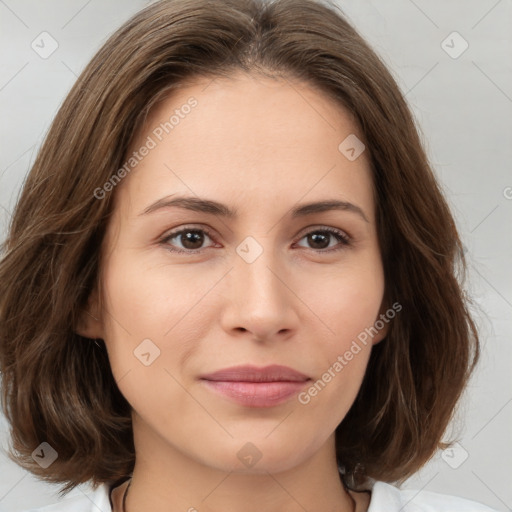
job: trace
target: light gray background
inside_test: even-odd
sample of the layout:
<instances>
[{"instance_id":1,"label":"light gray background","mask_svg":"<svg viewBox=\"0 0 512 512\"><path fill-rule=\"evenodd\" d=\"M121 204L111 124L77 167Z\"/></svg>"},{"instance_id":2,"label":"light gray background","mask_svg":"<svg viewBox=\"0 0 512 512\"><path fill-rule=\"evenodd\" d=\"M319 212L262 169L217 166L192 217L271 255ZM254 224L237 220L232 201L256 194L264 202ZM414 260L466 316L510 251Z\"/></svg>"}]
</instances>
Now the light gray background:
<instances>
[{"instance_id":1,"label":"light gray background","mask_svg":"<svg viewBox=\"0 0 512 512\"><path fill-rule=\"evenodd\" d=\"M428 152L455 214L470 261L469 291L486 314L478 313L483 345L483 355L479 368L466 393L452 431L459 435L459 446L452 452L438 453L424 469L405 483L404 487L454 494L483 502L501 511L512 509L512 450L510 440L510 427L512 423L511 348L510 342L512 303L510 268L512 252L510 225L512 210L512 35L512 4L510 0L432 1L420 0L338 1L342 9L388 64L406 96L422 129ZM0 44L1 52L0 85L0 237L4 238L8 221L22 183L56 111L80 72L107 37L125 20L149 2L139 0L47 0L0 0ZM0 510L14 512L56 501L57 487L42 483L12 463L0 451ZM52 55L43 60L30 45L44 31L49 32L59 45ZM5 451L8 441L6 420L0 416L0 442ZM455 54L463 49L464 41L453 35L443 42L455 30L470 46L457 59L449 55L445 49ZM89 491L89 487L81 486L70 495Z\"/></svg>"}]
</instances>

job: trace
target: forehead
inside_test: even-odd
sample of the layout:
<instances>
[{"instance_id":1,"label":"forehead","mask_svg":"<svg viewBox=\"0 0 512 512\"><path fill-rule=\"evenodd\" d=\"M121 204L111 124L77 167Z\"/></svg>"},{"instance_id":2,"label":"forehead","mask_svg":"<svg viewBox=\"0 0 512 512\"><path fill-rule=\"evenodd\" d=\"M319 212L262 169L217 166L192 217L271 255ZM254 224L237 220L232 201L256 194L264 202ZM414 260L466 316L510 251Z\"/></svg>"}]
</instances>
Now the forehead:
<instances>
[{"instance_id":1,"label":"forehead","mask_svg":"<svg viewBox=\"0 0 512 512\"><path fill-rule=\"evenodd\" d=\"M122 184L130 198L130 204L140 211L149 200L173 193L213 197L222 202L243 208L245 200L273 206L296 202L306 195L309 200L328 195L363 202L373 215L371 174L366 153L351 162L338 147L348 137L362 137L352 114L341 105L309 84L290 79L275 79L238 73L229 78L199 79L183 85L155 104L131 144L128 156L146 147L145 156L138 161Z\"/></svg>"}]
</instances>

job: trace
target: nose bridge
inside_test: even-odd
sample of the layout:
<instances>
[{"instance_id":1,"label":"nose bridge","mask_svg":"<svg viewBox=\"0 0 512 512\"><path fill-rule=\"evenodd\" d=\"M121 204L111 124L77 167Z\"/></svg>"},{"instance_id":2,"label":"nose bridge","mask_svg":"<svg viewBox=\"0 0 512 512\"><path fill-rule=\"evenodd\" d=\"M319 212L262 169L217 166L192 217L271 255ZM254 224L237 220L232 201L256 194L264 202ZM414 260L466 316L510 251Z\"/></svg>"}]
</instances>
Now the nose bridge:
<instances>
[{"instance_id":1,"label":"nose bridge","mask_svg":"<svg viewBox=\"0 0 512 512\"><path fill-rule=\"evenodd\" d=\"M237 246L236 250L237 256L235 264L235 270L237 277L241 284L241 288L246 291L247 296L252 299L257 297L270 301L275 301L277 297L282 294L281 288L282 284L275 276L276 269L282 267L282 262L277 262L276 253L273 246L273 237L271 236L256 238L252 236L248 236Z\"/></svg>"},{"instance_id":2,"label":"nose bridge","mask_svg":"<svg viewBox=\"0 0 512 512\"><path fill-rule=\"evenodd\" d=\"M232 277L232 284L233 304L236 311L235 317L231 318L237 325L251 331L259 336L265 337L291 325L286 324L290 318L289 314L292 309L291 295L284 283L286 280L284 274L285 263L278 259L278 251L274 250L272 236L258 238L249 235L237 246Z\"/></svg>"}]
</instances>

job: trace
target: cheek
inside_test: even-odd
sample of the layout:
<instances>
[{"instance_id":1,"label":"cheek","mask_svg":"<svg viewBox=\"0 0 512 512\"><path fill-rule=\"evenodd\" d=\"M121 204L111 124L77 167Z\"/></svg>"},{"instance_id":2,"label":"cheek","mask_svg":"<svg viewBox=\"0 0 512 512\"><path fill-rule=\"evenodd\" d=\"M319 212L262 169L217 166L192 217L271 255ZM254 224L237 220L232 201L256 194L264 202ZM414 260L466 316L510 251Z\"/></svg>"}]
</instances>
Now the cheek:
<instances>
[{"instance_id":1,"label":"cheek","mask_svg":"<svg viewBox=\"0 0 512 512\"><path fill-rule=\"evenodd\" d=\"M119 255L108 263L104 275L108 314L106 320L114 330L121 326L130 334L131 340L148 338L163 339L166 335L191 309L208 289L210 279L202 280L201 284L196 282L199 275L181 266L171 267L163 265L148 266L141 257Z\"/></svg>"},{"instance_id":2,"label":"cheek","mask_svg":"<svg viewBox=\"0 0 512 512\"><path fill-rule=\"evenodd\" d=\"M353 261L334 269L332 273L319 277L318 275L308 279L304 289L306 300L311 309L328 329L328 336L331 340L330 346L336 346L336 350L343 350L346 343L355 338L367 329L373 326L378 317L384 292L384 280L380 260L373 258L366 261Z\"/></svg>"},{"instance_id":3,"label":"cheek","mask_svg":"<svg viewBox=\"0 0 512 512\"><path fill-rule=\"evenodd\" d=\"M329 284L321 291L314 287L315 292L308 295L308 303L328 329L327 334L319 338L315 356L318 363L317 372L311 386L298 399L314 415L330 416L331 427L335 428L348 411L358 392L365 374L372 347L372 339L376 334L375 325L379 315L384 289L384 282L379 259L368 262L360 261L344 268L324 282Z\"/></svg>"},{"instance_id":4,"label":"cheek","mask_svg":"<svg viewBox=\"0 0 512 512\"><path fill-rule=\"evenodd\" d=\"M155 368L159 367L168 352L163 345L165 335L174 325L179 314L186 306L186 296L174 287L172 291L177 298L169 297L169 288L166 281L152 278L151 270L137 264L124 253L112 256L104 270L105 310L104 316L105 340L114 376L118 379L130 372L132 376L141 377L140 385L153 378ZM172 300L173 307L168 306Z\"/></svg>"},{"instance_id":5,"label":"cheek","mask_svg":"<svg viewBox=\"0 0 512 512\"><path fill-rule=\"evenodd\" d=\"M318 372L308 387L303 390L298 396L296 420L301 426L299 430L304 439L316 439L313 448L318 448L321 443L331 435L342 422L354 402L364 377L372 346L362 344L358 346L345 339L338 341L336 346L328 347L324 346L324 353L328 363L318 367ZM297 439L298 444L301 439Z\"/></svg>"},{"instance_id":6,"label":"cheek","mask_svg":"<svg viewBox=\"0 0 512 512\"><path fill-rule=\"evenodd\" d=\"M139 404L143 409L152 404L158 409L166 397L180 395L183 391L177 382L183 382L185 377L182 373L184 362L207 335L215 316L213 305L204 300L208 292L219 278L210 272L199 280L197 269L183 266L147 265L142 262L143 258L130 257L129 253L120 251L112 256L104 271L105 306L107 312L104 316L105 324L105 339L112 371L121 391L132 405ZM166 390L166 392L153 394L155 390Z\"/></svg>"},{"instance_id":7,"label":"cheek","mask_svg":"<svg viewBox=\"0 0 512 512\"><path fill-rule=\"evenodd\" d=\"M322 431L331 432L340 424L355 400L364 377L371 352L371 344L361 342L348 336L339 339L334 345L323 345L324 354L322 358L323 364L318 366L318 371L307 388L302 391L298 396L299 407L303 409L303 414L310 419L310 425L314 428L318 428L318 419L322 418Z\"/></svg>"},{"instance_id":8,"label":"cheek","mask_svg":"<svg viewBox=\"0 0 512 512\"><path fill-rule=\"evenodd\" d=\"M181 335L187 328L187 314L196 298L190 289L180 287L184 280L175 278L168 272L167 279L153 277L160 274L154 269L145 269L118 258L112 260L105 272L106 307L108 312L105 317L105 339L112 371L120 391L136 412L148 422L154 422L166 429L173 421L172 411L179 410L188 417L199 416L200 412L181 386L180 362L186 358L189 344Z\"/></svg>"}]
</instances>

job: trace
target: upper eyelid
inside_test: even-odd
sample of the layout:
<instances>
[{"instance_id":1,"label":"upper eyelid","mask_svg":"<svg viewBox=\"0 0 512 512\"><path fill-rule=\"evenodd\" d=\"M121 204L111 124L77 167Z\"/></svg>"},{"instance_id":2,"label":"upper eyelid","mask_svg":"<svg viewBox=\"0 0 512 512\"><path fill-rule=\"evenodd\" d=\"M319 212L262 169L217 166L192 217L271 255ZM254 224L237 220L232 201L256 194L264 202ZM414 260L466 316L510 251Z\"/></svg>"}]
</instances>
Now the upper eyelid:
<instances>
[{"instance_id":1,"label":"upper eyelid","mask_svg":"<svg viewBox=\"0 0 512 512\"><path fill-rule=\"evenodd\" d=\"M194 225L185 225L182 227L178 227L171 230L162 235L162 238L167 238L175 236L187 230L194 231L192 230L203 231L209 236L211 236L214 234L215 230L205 226L201 225L198 226ZM342 234L351 240L352 237L347 231L343 229L325 225L317 224L313 224L315 225L305 227L301 230L297 236L304 236L304 234L307 234L312 231L333 230L338 231Z\"/></svg>"}]
</instances>

